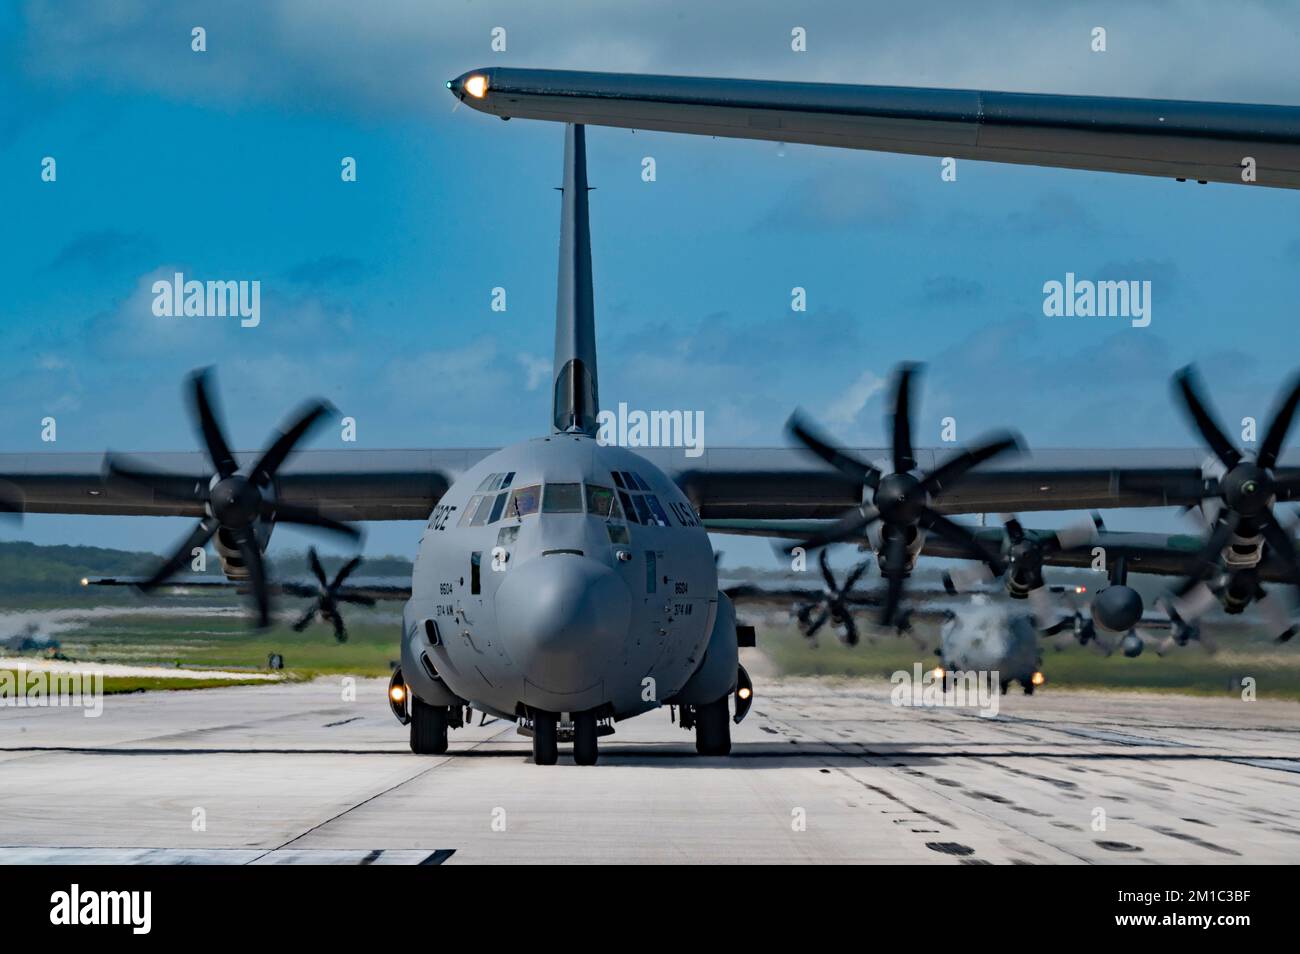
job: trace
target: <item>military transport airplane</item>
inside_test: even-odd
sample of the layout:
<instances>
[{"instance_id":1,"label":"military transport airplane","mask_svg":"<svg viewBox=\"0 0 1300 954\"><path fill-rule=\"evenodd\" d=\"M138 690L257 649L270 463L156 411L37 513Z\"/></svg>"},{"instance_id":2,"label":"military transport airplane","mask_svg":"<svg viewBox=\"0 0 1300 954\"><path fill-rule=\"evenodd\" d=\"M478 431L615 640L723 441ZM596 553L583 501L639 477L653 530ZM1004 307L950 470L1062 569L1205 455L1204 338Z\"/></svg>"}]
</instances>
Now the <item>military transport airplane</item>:
<instances>
[{"instance_id":1,"label":"military transport airplane","mask_svg":"<svg viewBox=\"0 0 1300 954\"><path fill-rule=\"evenodd\" d=\"M193 377L190 390L204 453L155 454L127 459L79 454L0 455L0 479L25 512L191 516L199 523L147 584L159 585L211 540L229 579L248 582L260 621L268 620L271 589L262 555L276 523L292 522L353 535L346 521L427 520L403 614L400 669L391 691L416 753L446 752L448 729L460 725L468 706L517 723L532 739L534 761L554 764L562 722L581 764L597 760L597 740L621 720L666 705L675 707L703 755L730 752L730 720L743 718L753 695L737 657L738 628L730 599L720 591L705 521L825 520L851 511L835 523L835 535L880 541L893 613L898 613L902 582L920 553L946 548L1005 572L1005 558L951 516L958 514L1195 505L1212 496L1215 515L1194 579L1213 597L1220 572L1232 572L1251 600L1258 567L1278 564L1294 579L1296 554L1289 535L1273 517L1272 504L1300 495L1300 467L1278 455L1291 414L1279 415L1253 460L1211 441L1219 462L1208 472L1196 450L1056 452L1009 461L1015 440L999 435L956 455L916 448L896 428L892 448L844 452L805 442L834 467L829 470L795 449L710 448L692 458L679 449L606 446L597 441L598 388L584 128L571 124L566 131L550 433L503 449L292 451L331 410L320 402L305 407L260 455L231 451L203 374ZM1278 184L1291 149L1266 107L1255 126L1225 107L1228 126L1259 138L1261 181ZM482 71L482 89L471 73L452 83L453 94L504 108L505 73ZM1127 155L1147 158L1147 171L1174 167L1182 139L1135 136ZM1133 120L1129 106L1102 102L1089 116L1106 113L1122 139ZM1208 155L1192 164L1202 179L1225 174ZM979 128L991 114L977 103L965 122ZM1185 136L1191 119L1171 112L1169 128ZM964 122L940 110L942 122Z\"/></svg>"}]
</instances>

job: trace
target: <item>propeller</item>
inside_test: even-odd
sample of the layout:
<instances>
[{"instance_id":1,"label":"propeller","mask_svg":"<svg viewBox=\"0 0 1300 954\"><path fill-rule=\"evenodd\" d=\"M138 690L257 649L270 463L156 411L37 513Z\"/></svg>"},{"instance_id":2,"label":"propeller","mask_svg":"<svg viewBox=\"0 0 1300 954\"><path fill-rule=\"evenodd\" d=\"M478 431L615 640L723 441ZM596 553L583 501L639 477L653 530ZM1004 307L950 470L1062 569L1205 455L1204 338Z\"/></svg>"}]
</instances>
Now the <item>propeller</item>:
<instances>
[{"instance_id":1,"label":"propeller","mask_svg":"<svg viewBox=\"0 0 1300 954\"><path fill-rule=\"evenodd\" d=\"M1043 576L1043 568L1047 558L1062 551L1074 549L1096 541L1100 525L1098 516L1046 533L1039 531L1026 531L1015 514L1003 516L1005 536L1003 555L1005 562L1005 586L1012 599L1027 599L1031 605L1040 630L1054 629L1061 616L1053 604ZM994 579L987 564L979 563L943 574L945 587L953 593L975 588Z\"/></svg>"},{"instance_id":2,"label":"propeller","mask_svg":"<svg viewBox=\"0 0 1300 954\"><path fill-rule=\"evenodd\" d=\"M859 643L859 634L848 601L854 587L869 568L870 561L862 561L852 568L846 576L842 585L838 584L829 565L827 551L823 549L819 556L819 565L826 588L822 595L814 602L802 605L795 612L802 634L809 639L814 639L817 633L828 620L841 628L841 640L851 647Z\"/></svg>"},{"instance_id":3,"label":"propeller","mask_svg":"<svg viewBox=\"0 0 1300 954\"><path fill-rule=\"evenodd\" d=\"M1197 555L1193 571L1178 589L1180 616L1190 619L1210 603L1205 599L1211 578L1222 572L1223 550L1235 539L1263 538L1273 556L1282 564L1289 581L1300 588L1300 562L1293 537L1274 511L1274 503L1300 496L1300 476L1280 478L1273 472L1300 401L1300 375L1294 376L1281 396L1253 459L1244 454L1227 437L1214 418L1196 370L1188 365L1174 375L1174 388L1199 434L1211 450L1222 472L1205 482L1201 502L1202 510L1209 501L1216 511L1203 548Z\"/></svg>"},{"instance_id":4,"label":"propeller","mask_svg":"<svg viewBox=\"0 0 1300 954\"><path fill-rule=\"evenodd\" d=\"M1009 431L990 436L971 449L953 454L929 473L919 471L912 440L912 382L919 372L918 365L904 364L897 369L892 387L892 408L885 424L891 433L892 471L888 474L832 445L797 410L788 423L788 431L812 452L865 489L868 501L846 513L826 530L797 545L807 550L850 539L861 539L870 526L879 522L882 573L887 585L880 618L881 625L892 625L900 604L911 561L909 549L920 529L934 533L987 564L999 577L1005 568L1000 555L984 547L970 530L937 512L931 505L932 497L953 487L967 472L985 461L1022 446Z\"/></svg>"},{"instance_id":5,"label":"propeller","mask_svg":"<svg viewBox=\"0 0 1300 954\"><path fill-rule=\"evenodd\" d=\"M345 603L374 607L376 601L371 597L361 594L340 593L342 585L362 562L362 557L356 556L342 567L330 583L314 547L308 550L309 567L318 582L318 586L290 583L282 584L282 590L292 595L310 597L313 602L292 628L296 632L302 632L316 617L332 623L336 640L340 643L347 642L347 633L338 604Z\"/></svg>"},{"instance_id":6,"label":"propeller","mask_svg":"<svg viewBox=\"0 0 1300 954\"><path fill-rule=\"evenodd\" d=\"M191 483L184 478L144 468L125 458L111 455L106 458L106 477L128 481L151 491L156 499L202 504L203 515L190 533L149 579L138 585L146 593L163 584L190 560L195 549L204 547L216 534L238 551L248 572L259 628L270 624L270 602L268 580L257 530L259 523L291 523L332 531L355 540L361 536L358 530L308 507L276 501L273 484L276 473L298 443L333 409L322 401L309 402L299 410L288 427L278 433L250 468L242 471L230 448L210 394L211 369L202 369L190 374L189 389L194 425L215 474L206 482Z\"/></svg>"}]
</instances>

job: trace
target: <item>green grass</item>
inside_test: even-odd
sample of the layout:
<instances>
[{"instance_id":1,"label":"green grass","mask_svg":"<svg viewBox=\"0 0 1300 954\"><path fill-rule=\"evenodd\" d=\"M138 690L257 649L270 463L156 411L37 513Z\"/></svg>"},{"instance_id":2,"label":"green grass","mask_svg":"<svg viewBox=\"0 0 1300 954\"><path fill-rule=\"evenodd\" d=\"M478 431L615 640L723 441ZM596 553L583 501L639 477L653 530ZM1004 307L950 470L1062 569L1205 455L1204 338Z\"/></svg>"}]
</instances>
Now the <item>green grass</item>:
<instances>
[{"instance_id":1,"label":"green grass","mask_svg":"<svg viewBox=\"0 0 1300 954\"><path fill-rule=\"evenodd\" d=\"M7 602L6 609L40 610L85 608L88 614L71 628L55 634L62 655L74 661L264 672L268 671L268 657L274 653L283 656L285 675L299 680L334 674L387 677L399 653L399 603L384 604L372 610L361 607L345 607L349 641L337 644L331 626L314 623L301 633L294 633L287 623L278 623L264 632L253 631L245 615L220 616L201 613L166 615L150 611L133 592L84 593L55 602L43 595L30 598L19 607ZM241 607L241 597L225 593L188 597L170 597L156 602L159 607ZM117 616L94 616L94 606L140 607L140 612ZM182 688L182 680L164 678L146 688ZM284 600L282 608L300 611L306 603ZM231 680L211 680L213 685L231 685Z\"/></svg>"},{"instance_id":2,"label":"green grass","mask_svg":"<svg viewBox=\"0 0 1300 954\"><path fill-rule=\"evenodd\" d=\"M268 680L243 679L162 678L158 677L111 676L104 676L102 690L105 695L122 694L160 690L185 690L268 684ZM17 671L0 669L0 672L8 672L16 682L18 675ZM83 683L86 689L90 688L89 683Z\"/></svg>"}]
</instances>

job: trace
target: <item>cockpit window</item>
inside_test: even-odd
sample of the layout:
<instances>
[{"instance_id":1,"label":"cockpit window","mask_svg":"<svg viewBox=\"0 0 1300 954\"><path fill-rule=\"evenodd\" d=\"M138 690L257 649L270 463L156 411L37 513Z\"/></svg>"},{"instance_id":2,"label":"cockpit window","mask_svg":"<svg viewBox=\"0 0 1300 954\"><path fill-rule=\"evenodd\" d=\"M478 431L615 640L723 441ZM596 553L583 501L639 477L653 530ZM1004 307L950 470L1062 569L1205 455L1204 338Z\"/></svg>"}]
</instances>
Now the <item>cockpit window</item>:
<instances>
[{"instance_id":1,"label":"cockpit window","mask_svg":"<svg viewBox=\"0 0 1300 954\"><path fill-rule=\"evenodd\" d=\"M505 474L500 483L500 489L508 489L512 482L516 472L509 472Z\"/></svg>"},{"instance_id":2,"label":"cockpit window","mask_svg":"<svg viewBox=\"0 0 1300 954\"><path fill-rule=\"evenodd\" d=\"M588 484L586 487L587 513L603 517L609 517L614 500L614 495L612 489Z\"/></svg>"},{"instance_id":3,"label":"cockpit window","mask_svg":"<svg viewBox=\"0 0 1300 954\"><path fill-rule=\"evenodd\" d=\"M635 506L639 522L645 525L655 525L657 522L646 503L643 496L639 495L632 498Z\"/></svg>"},{"instance_id":4,"label":"cockpit window","mask_svg":"<svg viewBox=\"0 0 1300 954\"><path fill-rule=\"evenodd\" d=\"M497 522L501 516L508 498L508 493L502 492L495 497L488 521L489 524Z\"/></svg>"},{"instance_id":5,"label":"cockpit window","mask_svg":"<svg viewBox=\"0 0 1300 954\"><path fill-rule=\"evenodd\" d=\"M477 508L470 521L469 526L476 527L485 525L488 521L495 499L492 495L488 495L481 498Z\"/></svg>"},{"instance_id":6,"label":"cockpit window","mask_svg":"<svg viewBox=\"0 0 1300 954\"><path fill-rule=\"evenodd\" d=\"M487 474L480 483L477 488L477 492L483 492L492 489L493 482L500 476L497 474Z\"/></svg>"},{"instance_id":7,"label":"cockpit window","mask_svg":"<svg viewBox=\"0 0 1300 954\"><path fill-rule=\"evenodd\" d=\"M540 507L541 485L531 485L515 489L512 493L506 515L508 517L520 517L536 513Z\"/></svg>"},{"instance_id":8,"label":"cockpit window","mask_svg":"<svg viewBox=\"0 0 1300 954\"><path fill-rule=\"evenodd\" d=\"M582 484L577 483L546 483L543 501L543 513L581 513L583 509Z\"/></svg>"},{"instance_id":9,"label":"cockpit window","mask_svg":"<svg viewBox=\"0 0 1300 954\"><path fill-rule=\"evenodd\" d=\"M627 518L631 523L636 523L640 522L635 509L632 504L631 499L627 493L620 491L618 495Z\"/></svg>"},{"instance_id":10,"label":"cockpit window","mask_svg":"<svg viewBox=\"0 0 1300 954\"><path fill-rule=\"evenodd\" d=\"M619 472L612 470L611 475L616 486L620 489L624 489L624 483Z\"/></svg>"},{"instance_id":11,"label":"cockpit window","mask_svg":"<svg viewBox=\"0 0 1300 954\"><path fill-rule=\"evenodd\" d=\"M643 491L650 492L651 488L642 478L638 473L633 472L629 475L636 481L636 486Z\"/></svg>"},{"instance_id":12,"label":"cockpit window","mask_svg":"<svg viewBox=\"0 0 1300 954\"><path fill-rule=\"evenodd\" d=\"M471 521L477 510L477 509L483 498L478 495L472 496L464 511L457 525L463 527L471 525Z\"/></svg>"},{"instance_id":13,"label":"cockpit window","mask_svg":"<svg viewBox=\"0 0 1300 954\"><path fill-rule=\"evenodd\" d=\"M660 502L654 494L648 494L645 499L657 522L662 526L667 527L671 526L669 519Z\"/></svg>"}]
</instances>

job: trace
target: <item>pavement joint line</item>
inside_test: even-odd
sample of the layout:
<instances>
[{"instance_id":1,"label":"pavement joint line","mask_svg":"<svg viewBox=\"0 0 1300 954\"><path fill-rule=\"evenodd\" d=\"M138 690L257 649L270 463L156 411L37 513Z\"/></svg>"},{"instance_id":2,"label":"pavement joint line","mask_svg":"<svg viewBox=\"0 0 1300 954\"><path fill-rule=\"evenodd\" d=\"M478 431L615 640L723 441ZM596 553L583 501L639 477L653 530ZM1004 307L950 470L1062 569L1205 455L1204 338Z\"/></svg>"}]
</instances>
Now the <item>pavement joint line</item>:
<instances>
[{"instance_id":1,"label":"pavement joint line","mask_svg":"<svg viewBox=\"0 0 1300 954\"><path fill-rule=\"evenodd\" d=\"M455 764L454 760L461 752L443 754L431 765L362 800L351 805L332 816L321 821L275 848L271 848L246 862L250 865L275 852L280 851L351 812L411 782L419 779L439 768L449 764ZM476 748L515 727L511 724L489 739L480 740L467 747L467 750Z\"/></svg>"}]
</instances>

